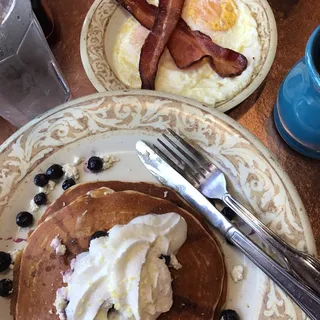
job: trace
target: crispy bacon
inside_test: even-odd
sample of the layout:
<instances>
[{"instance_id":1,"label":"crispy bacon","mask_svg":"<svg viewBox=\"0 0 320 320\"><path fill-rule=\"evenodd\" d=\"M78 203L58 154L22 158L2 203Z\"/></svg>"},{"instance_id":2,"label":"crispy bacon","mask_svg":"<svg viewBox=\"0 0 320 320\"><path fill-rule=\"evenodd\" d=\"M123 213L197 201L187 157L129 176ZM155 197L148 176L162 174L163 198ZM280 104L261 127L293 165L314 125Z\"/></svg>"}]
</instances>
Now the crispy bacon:
<instances>
[{"instance_id":1,"label":"crispy bacon","mask_svg":"<svg viewBox=\"0 0 320 320\"><path fill-rule=\"evenodd\" d=\"M141 50L139 68L142 85L142 89L146 89L155 90L155 80L158 68L159 61L168 42L181 16L183 6L185 0L159 0L158 12L154 23L150 32L143 45Z\"/></svg>"},{"instance_id":2,"label":"crispy bacon","mask_svg":"<svg viewBox=\"0 0 320 320\"><path fill-rule=\"evenodd\" d=\"M167 46L178 68L183 69L188 67L196 63L204 58L209 58L210 66L222 77L232 77L240 75L247 67L247 58L241 54L230 49L224 48L214 43L211 38L199 31L192 31L190 28L181 17L167 44ZM145 27L150 30L153 26L157 16L157 12L158 8L147 3L146 0L117 0L119 4L127 10Z\"/></svg>"}]
</instances>

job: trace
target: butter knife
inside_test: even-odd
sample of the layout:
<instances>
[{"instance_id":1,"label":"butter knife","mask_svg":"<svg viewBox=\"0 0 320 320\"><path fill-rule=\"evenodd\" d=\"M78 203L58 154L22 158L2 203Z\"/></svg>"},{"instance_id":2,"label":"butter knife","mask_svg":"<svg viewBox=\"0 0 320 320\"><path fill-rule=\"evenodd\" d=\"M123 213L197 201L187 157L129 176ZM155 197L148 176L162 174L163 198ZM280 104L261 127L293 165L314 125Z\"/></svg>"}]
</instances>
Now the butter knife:
<instances>
[{"instance_id":1,"label":"butter knife","mask_svg":"<svg viewBox=\"0 0 320 320\"><path fill-rule=\"evenodd\" d=\"M142 141L138 141L136 145L137 154L142 162L146 167L160 183L173 189L179 193L188 203L204 216L210 225L215 228L230 241L245 255L280 287L305 312L311 320L320 320L320 297L292 275L274 260L258 246L248 238L228 220L196 189L184 178L176 171L159 155L154 148Z\"/></svg>"}]
</instances>

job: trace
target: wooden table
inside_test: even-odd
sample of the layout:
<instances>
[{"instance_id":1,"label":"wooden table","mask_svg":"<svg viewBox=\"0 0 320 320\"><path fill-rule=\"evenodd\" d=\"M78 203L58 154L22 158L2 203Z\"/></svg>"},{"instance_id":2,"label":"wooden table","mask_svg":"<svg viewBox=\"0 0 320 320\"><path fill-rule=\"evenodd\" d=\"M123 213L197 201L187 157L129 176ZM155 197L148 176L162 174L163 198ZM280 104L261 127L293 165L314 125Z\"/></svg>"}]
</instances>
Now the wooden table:
<instances>
[{"instance_id":1,"label":"wooden table","mask_svg":"<svg viewBox=\"0 0 320 320\"><path fill-rule=\"evenodd\" d=\"M292 180L300 195L308 213L316 239L318 251L320 254L320 161L312 160L301 155L289 148L283 141L276 131L272 114L274 104L280 84L285 75L297 60L303 55L306 43L311 33L320 22L320 9L319 0L269 0L274 12L277 21L279 37L277 55L272 68L266 80L258 90L242 104L228 113L232 117L254 134L277 156L280 163ZM53 51L71 88L73 98L84 96L96 92L87 77L81 63L79 48L79 43L81 28L87 12L94 0L47 0L48 4L52 11L55 22L55 35L49 41ZM11 135L16 129L0 117L0 139L1 143Z\"/></svg>"}]
</instances>

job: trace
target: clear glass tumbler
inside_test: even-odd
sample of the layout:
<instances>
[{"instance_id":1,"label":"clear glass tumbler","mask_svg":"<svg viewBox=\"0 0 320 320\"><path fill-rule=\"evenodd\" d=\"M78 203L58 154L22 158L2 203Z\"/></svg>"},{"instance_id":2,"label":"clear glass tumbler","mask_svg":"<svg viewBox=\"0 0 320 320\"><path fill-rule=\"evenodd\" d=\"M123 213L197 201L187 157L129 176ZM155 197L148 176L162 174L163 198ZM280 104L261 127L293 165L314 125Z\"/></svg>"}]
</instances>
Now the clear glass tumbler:
<instances>
[{"instance_id":1,"label":"clear glass tumbler","mask_svg":"<svg viewBox=\"0 0 320 320\"><path fill-rule=\"evenodd\" d=\"M32 10L30 0L0 0L0 115L18 127L23 125L38 115L70 99L70 91L58 65L48 45L42 30Z\"/></svg>"}]
</instances>

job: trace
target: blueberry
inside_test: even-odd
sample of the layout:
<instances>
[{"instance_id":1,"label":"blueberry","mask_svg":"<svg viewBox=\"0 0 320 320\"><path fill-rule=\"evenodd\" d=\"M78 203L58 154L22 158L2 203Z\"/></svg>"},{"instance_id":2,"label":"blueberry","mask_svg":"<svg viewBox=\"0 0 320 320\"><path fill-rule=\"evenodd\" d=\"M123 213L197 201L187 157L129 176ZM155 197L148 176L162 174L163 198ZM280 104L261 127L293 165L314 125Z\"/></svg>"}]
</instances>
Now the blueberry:
<instances>
[{"instance_id":1,"label":"blueberry","mask_svg":"<svg viewBox=\"0 0 320 320\"><path fill-rule=\"evenodd\" d=\"M233 246L234 245L228 238L224 238L226 239L226 243L229 245Z\"/></svg>"},{"instance_id":2,"label":"blueberry","mask_svg":"<svg viewBox=\"0 0 320 320\"><path fill-rule=\"evenodd\" d=\"M62 184L63 191L64 190L66 190L71 187L75 185L76 183L74 179L70 178L68 179L66 179Z\"/></svg>"},{"instance_id":3,"label":"blueberry","mask_svg":"<svg viewBox=\"0 0 320 320\"><path fill-rule=\"evenodd\" d=\"M164 259L167 266L169 266L171 261L171 259L169 255L165 255L161 254L159 258L162 259Z\"/></svg>"},{"instance_id":4,"label":"blueberry","mask_svg":"<svg viewBox=\"0 0 320 320\"><path fill-rule=\"evenodd\" d=\"M19 226L24 228L27 227L31 226L33 223L33 219L34 221L33 215L31 213L27 212L24 211L17 214L16 219L16 224Z\"/></svg>"},{"instance_id":5,"label":"blueberry","mask_svg":"<svg viewBox=\"0 0 320 320\"><path fill-rule=\"evenodd\" d=\"M36 186L43 187L48 184L49 179L47 175L45 174L37 174L34 178L34 183Z\"/></svg>"},{"instance_id":6,"label":"blueberry","mask_svg":"<svg viewBox=\"0 0 320 320\"><path fill-rule=\"evenodd\" d=\"M8 269L11 263L12 263L12 259L10 255L10 254L0 251L0 272L2 272Z\"/></svg>"},{"instance_id":7,"label":"blueberry","mask_svg":"<svg viewBox=\"0 0 320 320\"><path fill-rule=\"evenodd\" d=\"M43 205L45 205L47 202L47 195L45 193L41 192L41 193L35 195L34 200L34 201L38 206Z\"/></svg>"},{"instance_id":8,"label":"blueberry","mask_svg":"<svg viewBox=\"0 0 320 320\"><path fill-rule=\"evenodd\" d=\"M237 313L233 310L227 309L229 310L225 310L222 312L220 320L240 320L240 319Z\"/></svg>"},{"instance_id":9,"label":"blueberry","mask_svg":"<svg viewBox=\"0 0 320 320\"><path fill-rule=\"evenodd\" d=\"M0 281L0 296L2 297L6 297L10 295L12 293L13 289L13 282L11 280L7 279L4 279Z\"/></svg>"},{"instance_id":10,"label":"blueberry","mask_svg":"<svg viewBox=\"0 0 320 320\"><path fill-rule=\"evenodd\" d=\"M63 177L64 173L64 172L61 165L55 164L54 164L48 168L46 172L46 174L50 180L57 180Z\"/></svg>"},{"instance_id":11,"label":"blueberry","mask_svg":"<svg viewBox=\"0 0 320 320\"><path fill-rule=\"evenodd\" d=\"M115 307L113 304L112 306L108 311L108 317L109 315L111 319L111 317L110 314L116 311Z\"/></svg>"},{"instance_id":12,"label":"blueberry","mask_svg":"<svg viewBox=\"0 0 320 320\"><path fill-rule=\"evenodd\" d=\"M92 172L96 173L100 172L103 168L103 160L101 158L96 156L92 156L88 161L87 168Z\"/></svg>"},{"instance_id":13,"label":"blueberry","mask_svg":"<svg viewBox=\"0 0 320 320\"><path fill-rule=\"evenodd\" d=\"M104 231L95 231L97 232L93 233L90 239L90 241L97 238L108 236L108 232Z\"/></svg>"},{"instance_id":14,"label":"blueberry","mask_svg":"<svg viewBox=\"0 0 320 320\"><path fill-rule=\"evenodd\" d=\"M234 219L236 215L234 211L230 208L228 207L224 207L222 211L221 211L222 213L227 219L232 220Z\"/></svg>"}]
</instances>

